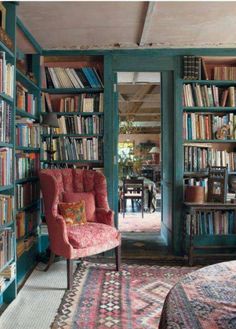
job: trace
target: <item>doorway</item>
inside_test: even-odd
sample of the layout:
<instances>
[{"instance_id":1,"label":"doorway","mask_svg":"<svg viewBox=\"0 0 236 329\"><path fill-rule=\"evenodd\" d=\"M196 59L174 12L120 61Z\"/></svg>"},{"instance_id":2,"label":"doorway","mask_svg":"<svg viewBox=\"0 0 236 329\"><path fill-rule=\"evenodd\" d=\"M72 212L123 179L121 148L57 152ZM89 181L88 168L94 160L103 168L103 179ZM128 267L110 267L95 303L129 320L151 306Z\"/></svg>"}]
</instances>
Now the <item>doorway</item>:
<instances>
[{"instance_id":1,"label":"doorway","mask_svg":"<svg viewBox=\"0 0 236 329\"><path fill-rule=\"evenodd\" d=\"M168 253L167 243L162 234L162 189L161 185L162 177L162 129L161 72L118 72L117 76L118 94L119 130L118 145L118 170L119 174L118 193L118 227L122 234L122 241L124 252L126 257L136 258L142 257L155 258L154 256L161 255L156 251L160 251L163 256ZM126 185L128 181L134 183L137 179L143 182L142 191L137 189L137 185L131 184L129 188Z\"/></svg>"}]
</instances>

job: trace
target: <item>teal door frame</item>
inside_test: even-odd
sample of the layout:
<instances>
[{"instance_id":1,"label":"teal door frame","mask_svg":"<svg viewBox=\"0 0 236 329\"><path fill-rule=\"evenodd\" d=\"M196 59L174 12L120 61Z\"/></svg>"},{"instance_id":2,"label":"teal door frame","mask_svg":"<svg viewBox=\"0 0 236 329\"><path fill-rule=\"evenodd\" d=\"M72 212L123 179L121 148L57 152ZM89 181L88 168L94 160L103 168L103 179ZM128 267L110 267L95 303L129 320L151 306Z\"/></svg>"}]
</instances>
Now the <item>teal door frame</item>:
<instances>
[{"instance_id":1,"label":"teal door frame","mask_svg":"<svg viewBox=\"0 0 236 329\"><path fill-rule=\"evenodd\" d=\"M176 106L175 101L174 86L176 74L177 62L177 58L173 56L169 57L151 53L151 54L139 52L134 55L129 53L123 54L111 54L106 56L105 65L109 63L105 76L109 85L109 92L105 93L105 102L108 101L109 107L105 122L108 125L106 141L106 152L105 161L109 159L113 165L107 166L105 172L108 178L108 188L110 205L115 212L115 222L117 225L118 211L118 174L117 151L119 127L117 91L116 80L116 74L119 72L161 72L162 76L163 93L162 98L164 103L162 104L163 118L162 126L165 130L165 138L162 138L163 148L168 144L168 148L162 156L163 162L163 179L162 183L163 187L163 200L164 204L163 213L167 219L166 224L172 227L164 226L164 233L168 241L168 245L173 246L173 253L179 254L178 246L176 249L175 232L180 230L173 224L177 222L174 217L176 205L174 189L176 185L175 176L175 161L176 157L175 137ZM108 94L111 91L112 96Z\"/></svg>"}]
</instances>

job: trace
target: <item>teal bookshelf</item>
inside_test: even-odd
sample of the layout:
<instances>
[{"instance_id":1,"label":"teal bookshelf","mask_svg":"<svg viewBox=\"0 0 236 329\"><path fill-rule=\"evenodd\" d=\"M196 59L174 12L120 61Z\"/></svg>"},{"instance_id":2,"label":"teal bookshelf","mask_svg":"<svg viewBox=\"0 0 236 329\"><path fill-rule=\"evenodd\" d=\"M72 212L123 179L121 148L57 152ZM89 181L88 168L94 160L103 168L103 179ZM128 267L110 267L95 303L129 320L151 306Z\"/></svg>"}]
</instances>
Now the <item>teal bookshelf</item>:
<instances>
[{"instance_id":1,"label":"teal bookshelf","mask_svg":"<svg viewBox=\"0 0 236 329\"><path fill-rule=\"evenodd\" d=\"M14 191L15 193L14 184L14 121L15 99L14 95L15 93L15 77L16 59L15 55L16 45L15 39L16 33L16 8L15 3L4 2L3 5L6 9L6 23L5 30L12 43L13 49L9 49L4 43L0 41L0 50L3 55L3 65L11 66L11 76L7 83L6 88L3 85L3 89L0 94L1 108L2 118L5 118L6 125L6 129L0 138L0 152L8 150L10 157L2 167L2 177L9 174L8 184L1 184L0 189L0 198L8 198L8 200L12 200L11 207L8 220L0 226L0 243L5 246L1 249L2 256L4 260L0 265L0 272L3 272L4 270L16 267L16 255L15 244L16 246L15 235L16 229L14 217ZM10 277L4 277L4 284L2 281L0 292L0 307L5 307L5 305L11 302L17 296L16 270L12 270ZM3 116L6 110L7 115L11 117L11 121L6 120L7 117ZM10 258L3 251L4 249L8 251ZM0 219L0 220L4 222L4 217ZM0 207L5 207L2 203ZM3 127L0 128L3 132Z\"/></svg>"},{"instance_id":2,"label":"teal bookshelf","mask_svg":"<svg viewBox=\"0 0 236 329\"><path fill-rule=\"evenodd\" d=\"M67 78L67 74L63 67L66 67L71 70L82 67L95 67L102 77L104 74L104 65L103 56L90 55L82 56L62 56L50 57L45 56L42 68L42 92L49 95L45 99L45 112L42 112L42 117L46 115L50 111L50 107L57 115L59 120L63 120L59 123L59 129L56 128L51 135L55 152L53 158L50 162L45 151L49 148L50 134L45 132L41 134L44 153L41 151L41 161L43 165L51 163L55 166L62 166L64 163L65 167L87 165L91 168L98 165L101 166L104 158L102 146L102 142L104 135L103 128L95 126L102 123L104 115L101 96L104 92L104 88L100 87L88 86L89 80L84 76L76 76L78 80L83 81L84 87L82 88L72 87L55 88L55 80L60 84L66 84ZM89 113L85 109L85 103L88 98L91 103ZM61 77L53 67L61 67ZM91 118L90 127L85 127L85 121L90 119ZM68 149L67 155L61 152L61 148ZM91 119L96 117L98 123L93 123ZM80 139L81 145L75 143ZM54 88L48 84L54 84ZM82 120L78 124L78 120ZM63 124L65 128L61 128Z\"/></svg>"},{"instance_id":3,"label":"teal bookshelf","mask_svg":"<svg viewBox=\"0 0 236 329\"><path fill-rule=\"evenodd\" d=\"M14 163L15 168L14 189L17 193L18 186L29 186L33 184L38 184L38 171L40 167L40 135L39 128L35 127L39 124L39 117L41 102L40 77L40 54L41 50L37 43L24 26L19 19L16 19L16 29L23 33L25 39L34 50L32 54L27 53L20 43L16 45L16 75L15 79L16 83L15 102L14 135L14 152L15 156ZM17 286L19 287L31 271L36 264L37 256L37 244L38 239L37 234L40 214L39 201L40 197L38 193L33 200L22 207L17 207L17 202L18 194L15 195L15 202L16 248L17 270L16 278ZM31 145L31 140L27 137L32 134L35 144ZM30 130L33 125L35 132ZM38 128L38 143L37 140L37 130ZM31 214L35 209L35 213ZM22 235L22 229L24 234Z\"/></svg>"},{"instance_id":4,"label":"teal bookshelf","mask_svg":"<svg viewBox=\"0 0 236 329\"><path fill-rule=\"evenodd\" d=\"M183 102L182 106L183 122L183 157L184 169L183 173L184 181L191 184L201 185L205 186L208 175L207 166L224 166L228 165L228 175L236 175L236 111L235 96L236 76L234 80L182 80L183 90ZM186 203L184 245L183 250L189 257L189 263L192 265L194 258L215 257L221 259L225 257L234 258L236 253L235 247L236 239L235 223L230 222L235 221L236 207L228 202L224 204L208 204L207 199L201 205ZM232 66L236 67L236 57L230 65L220 57L210 57L208 64L208 57L204 57L205 68L202 72L203 75L213 77L216 73L215 67L223 72L223 67L226 72ZM212 230L211 234L203 232L205 230ZM194 167L194 170L186 170ZM224 131L225 135L220 134ZM196 233L197 229L201 231ZM233 232L231 229L233 224Z\"/></svg>"}]
</instances>

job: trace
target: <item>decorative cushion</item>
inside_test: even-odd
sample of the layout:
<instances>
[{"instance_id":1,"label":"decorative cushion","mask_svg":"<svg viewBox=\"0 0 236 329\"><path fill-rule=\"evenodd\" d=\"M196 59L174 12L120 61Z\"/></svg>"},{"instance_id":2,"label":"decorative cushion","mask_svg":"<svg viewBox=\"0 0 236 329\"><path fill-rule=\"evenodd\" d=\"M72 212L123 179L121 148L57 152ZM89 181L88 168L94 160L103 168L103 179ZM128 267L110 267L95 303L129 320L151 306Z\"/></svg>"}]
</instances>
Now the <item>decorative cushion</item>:
<instances>
[{"instance_id":1,"label":"decorative cushion","mask_svg":"<svg viewBox=\"0 0 236 329\"><path fill-rule=\"evenodd\" d=\"M84 200L85 204L86 219L90 222L94 222L95 220L95 198L93 193L91 192L84 192L78 193L68 192L64 192L63 195L63 201L66 202L77 202L83 200Z\"/></svg>"},{"instance_id":2,"label":"decorative cushion","mask_svg":"<svg viewBox=\"0 0 236 329\"><path fill-rule=\"evenodd\" d=\"M61 203L58 204L59 212L62 215L66 222L66 224L73 225L82 225L86 223L86 217L85 206L85 202L82 200L77 202L63 203L65 202Z\"/></svg>"},{"instance_id":3,"label":"decorative cushion","mask_svg":"<svg viewBox=\"0 0 236 329\"><path fill-rule=\"evenodd\" d=\"M97 246L101 247L101 245L105 245L113 240L119 239L119 233L116 228L105 224L97 223L89 223L88 221L86 225L80 226L68 226L67 229L68 237L69 241L75 249L95 247Z\"/></svg>"}]
</instances>

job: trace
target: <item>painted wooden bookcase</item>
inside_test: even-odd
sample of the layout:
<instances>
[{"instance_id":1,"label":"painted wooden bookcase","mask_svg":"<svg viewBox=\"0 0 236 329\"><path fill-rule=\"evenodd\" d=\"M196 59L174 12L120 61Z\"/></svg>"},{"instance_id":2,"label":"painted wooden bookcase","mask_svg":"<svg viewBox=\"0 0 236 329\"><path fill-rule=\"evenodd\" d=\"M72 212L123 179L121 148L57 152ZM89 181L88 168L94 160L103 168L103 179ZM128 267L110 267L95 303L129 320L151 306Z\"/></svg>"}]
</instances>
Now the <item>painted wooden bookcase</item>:
<instances>
[{"instance_id":1,"label":"painted wooden bookcase","mask_svg":"<svg viewBox=\"0 0 236 329\"><path fill-rule=\"evenodd\" d=\"M1 207L0 230L0 288L0 304L10 303L16 296L17 291L16 276L16 264L15 239L16 229L14 207L14 196L15 192L14 177L14 125L15 99L14 95L15 91L16 60L15 53L16 49L15 38L16 31L15 29L16 18L15 5L10 3L3 3L0 8L2 19L0 49L1 58L0 63L1 70L0 74L1 86L0 100L1 124L0 150L1 156L1 168L0 199Z\"/></svg>"},{"instance_id":2,"label":"painted wooden bookcase","mask_svg":"<svg viewBox=\"0 0 236 329\"><path fill-rule=\"evenodd\" d=\"M15 26L18 36L17 40L22 40L22 43L16 45L16 87L15 100L16 104L15 109L15 199L16 205L15 209L16 213L16 243L17 265L17 282L19 286L30 271L35 266L38 253L38 228L40 221L40 192L38 176L38 171L40 167L40 133L39 116L41 105L40 72L39 68L40 64L40 55L41 49L33 37L28 32L18 18Z\"/></svg>"}]
</instances>

